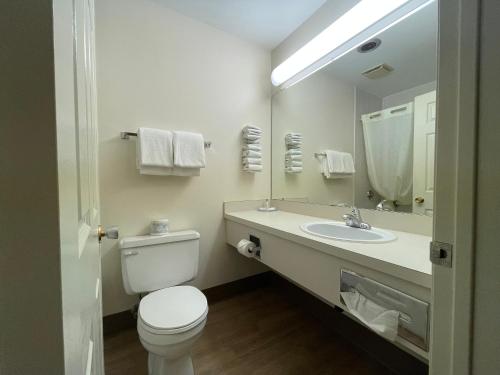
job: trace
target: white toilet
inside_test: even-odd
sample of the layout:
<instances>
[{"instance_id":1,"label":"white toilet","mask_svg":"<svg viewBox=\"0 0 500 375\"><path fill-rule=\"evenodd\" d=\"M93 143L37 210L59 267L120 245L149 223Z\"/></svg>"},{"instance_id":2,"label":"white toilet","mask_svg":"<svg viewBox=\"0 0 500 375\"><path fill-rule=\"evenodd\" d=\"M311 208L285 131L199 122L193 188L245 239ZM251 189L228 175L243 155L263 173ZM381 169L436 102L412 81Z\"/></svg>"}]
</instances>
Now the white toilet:
<instances>
[{"instance_id":1,"label":"white toilet","mask_svg":"<svg viewBox=\"0 0 500 375\"><path fill-rule=\"evenodd\" d=\"M198 269L199 247L199 232L190 230L170 233L159 236L140 236L124 238L120 241L122 271L125 290L129 294L152 292L140 300L137 325L140 341L149 354L148 365L150 375L190 375L194 374L190 351L194 343L201 335L207 319L208 307L206 298L200 290L191 286L177 286L196 277Z\"/></svg>"}]
</instances>

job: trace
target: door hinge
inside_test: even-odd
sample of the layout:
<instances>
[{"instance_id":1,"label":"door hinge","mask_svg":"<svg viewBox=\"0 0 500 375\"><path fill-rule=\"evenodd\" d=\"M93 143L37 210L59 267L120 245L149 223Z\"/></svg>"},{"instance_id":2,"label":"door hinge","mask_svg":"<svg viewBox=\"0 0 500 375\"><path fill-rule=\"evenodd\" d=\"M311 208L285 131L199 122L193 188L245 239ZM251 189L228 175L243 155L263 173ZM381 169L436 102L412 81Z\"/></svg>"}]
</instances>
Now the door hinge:
<instances>
[{"instance_id":1,"label":"door hinge","mask_svg":"<svg viewBox=\"0 0 500 375\"><path fill-rule=\"evenodd\" d=\"M430 244L430 261L434 264L447 267L452 267L452 260L453 246L452 244L436 241L432 241Z\"/></svg>"}]
</instances>

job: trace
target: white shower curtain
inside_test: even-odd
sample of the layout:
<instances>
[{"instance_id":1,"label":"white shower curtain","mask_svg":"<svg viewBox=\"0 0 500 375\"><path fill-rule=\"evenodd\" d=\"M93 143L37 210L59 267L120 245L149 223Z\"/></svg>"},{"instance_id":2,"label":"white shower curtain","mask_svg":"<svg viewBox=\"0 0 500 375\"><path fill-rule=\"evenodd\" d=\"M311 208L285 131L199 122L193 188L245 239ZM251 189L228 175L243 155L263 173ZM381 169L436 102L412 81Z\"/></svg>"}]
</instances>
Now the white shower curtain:
<instances>
[{"instance_id":1,"label":"white shower curtain","mask_svg":"<svg viewBox=\"0 0 500 375\"><path fill-rule=\"evenodd\" d=\"M413 102L408 104L391 108L378 112L362 115L364 138L369 180L374 190L385 199L398 202L401 206L411 204L412 195L413 159Z\"/></svg>"}]
</instances>

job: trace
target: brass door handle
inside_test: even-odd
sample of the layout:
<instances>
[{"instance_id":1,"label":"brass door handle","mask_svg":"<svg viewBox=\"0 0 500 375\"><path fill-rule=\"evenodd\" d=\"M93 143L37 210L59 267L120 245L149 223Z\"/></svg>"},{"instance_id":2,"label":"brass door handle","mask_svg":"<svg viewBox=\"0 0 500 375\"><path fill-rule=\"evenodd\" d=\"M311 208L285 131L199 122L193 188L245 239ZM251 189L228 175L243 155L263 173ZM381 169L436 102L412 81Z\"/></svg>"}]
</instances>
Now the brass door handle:
<instances>
[{"instance_id":1,"label":"brass door handle","mask_svg":"<svg viewBox=\"0 0 500 375\"><path fill-rule=\"evenodd\" d=\"M418 204L420 204L424 203L425 199L422 197L417 197L413 200Z\"/></svg>"},{"instance_id":2,"label":"brass door handle","mask_svg":"<svg viewBox=\"0 0 500 375\"><path fill-rule=\"evenodd\" d=\"M111 227L106 230L104 229L102 225L99 225L97 230L97 234L99 243L101 242L103 237L105 237L109 239L118 239L119 235L118 227Z\"/></svg>"}]
</instances>

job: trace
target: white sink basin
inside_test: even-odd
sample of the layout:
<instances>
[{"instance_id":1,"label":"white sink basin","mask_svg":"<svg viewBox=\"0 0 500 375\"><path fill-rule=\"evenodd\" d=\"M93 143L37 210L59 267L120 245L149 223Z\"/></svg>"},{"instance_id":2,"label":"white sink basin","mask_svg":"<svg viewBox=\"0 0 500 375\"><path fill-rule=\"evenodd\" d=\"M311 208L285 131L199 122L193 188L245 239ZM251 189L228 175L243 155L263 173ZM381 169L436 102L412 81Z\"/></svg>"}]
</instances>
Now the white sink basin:
<instances>
[{"instance_id":1,"label":"white sink basin","mask_svg":"<svg viewBox=\"0 0 500 375\"><path fill-rule=\"evenodd\" d=\"M300 228L306 233L325 238L344 241L367 243L380 243L389 242L395 240L396 236L391 232L375 228L368 230L346 226L344 222L328 221L321 222L314 222L301 225Z\"/></svg>"}]
</instances>

